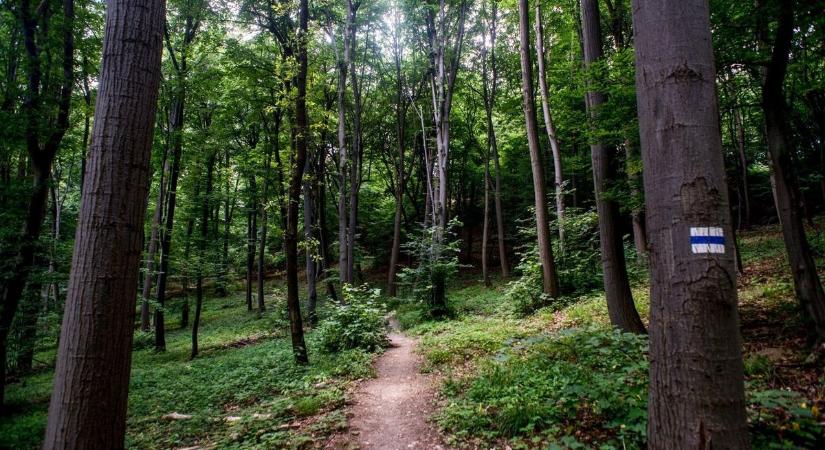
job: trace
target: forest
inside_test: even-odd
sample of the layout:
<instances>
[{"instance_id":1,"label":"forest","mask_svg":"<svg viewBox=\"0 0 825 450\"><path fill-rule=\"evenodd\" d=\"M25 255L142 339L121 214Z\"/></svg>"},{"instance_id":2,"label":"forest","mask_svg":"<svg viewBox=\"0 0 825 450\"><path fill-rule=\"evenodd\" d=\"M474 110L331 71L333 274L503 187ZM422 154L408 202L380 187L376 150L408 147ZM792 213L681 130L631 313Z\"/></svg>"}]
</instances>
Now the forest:
<instances>
[{"instance_id":1,"label":"forest","mask_svg":"<svg viewBox=\"0 0 825 450\"><path fill-rule=\"evenodd\" d=\"M825 265L825 1L807 0L0 0L0 379L0 449L507 449L825 449L825 293L820 276Z\"/></svg>"}]
</instances>

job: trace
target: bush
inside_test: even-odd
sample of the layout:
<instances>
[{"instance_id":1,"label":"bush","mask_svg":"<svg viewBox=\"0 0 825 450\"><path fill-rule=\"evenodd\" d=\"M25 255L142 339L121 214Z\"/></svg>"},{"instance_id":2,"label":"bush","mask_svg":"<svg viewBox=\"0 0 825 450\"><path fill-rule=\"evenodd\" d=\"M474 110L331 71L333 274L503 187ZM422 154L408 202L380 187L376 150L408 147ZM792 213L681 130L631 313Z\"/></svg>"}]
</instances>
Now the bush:
<instances>
[{"instance_id":1,"label":"bush","mask_svg":"<svg viewBox=\"0 0 825 450\"><path fill-rule=\"evenodd\" d=\"M320 342L323 349L328 352L334 352L351 349L362 349L368 351L374 351L386 347L388 343L383 313L378 301L380 289L372 289L365 285L358 287L345 285L343 291L345 303L341 305L333 305L331 313L320 325L317 332L320 337Z\"/></svg>"}]
</instances>

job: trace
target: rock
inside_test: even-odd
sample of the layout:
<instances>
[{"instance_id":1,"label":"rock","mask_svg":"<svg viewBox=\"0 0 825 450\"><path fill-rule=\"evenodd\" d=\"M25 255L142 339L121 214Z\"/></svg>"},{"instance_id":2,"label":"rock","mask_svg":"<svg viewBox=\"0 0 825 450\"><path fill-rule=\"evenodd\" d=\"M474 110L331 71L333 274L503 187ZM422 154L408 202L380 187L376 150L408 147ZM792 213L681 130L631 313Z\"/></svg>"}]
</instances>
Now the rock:
<instances>
[{"instance_id":1,"label":"rock","mask_svg":"<svg viewBox=\"0 0 825 450\"><path fill-rule=\"evenodd\" d=\"M192 418L192 416L190 415L182 414L177 412L173 412L162 416L162 419L169 420L187 420ZM194 448L198 448L200 447L196 447Z\"/></svg>"}]
</instances>

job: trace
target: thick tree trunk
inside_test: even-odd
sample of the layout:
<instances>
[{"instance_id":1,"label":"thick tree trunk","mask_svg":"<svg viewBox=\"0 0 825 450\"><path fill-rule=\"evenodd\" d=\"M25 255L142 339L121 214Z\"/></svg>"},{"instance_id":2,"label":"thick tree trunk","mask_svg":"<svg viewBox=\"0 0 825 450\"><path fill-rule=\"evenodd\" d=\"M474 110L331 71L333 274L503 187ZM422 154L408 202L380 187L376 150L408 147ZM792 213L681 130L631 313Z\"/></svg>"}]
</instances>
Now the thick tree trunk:
<instances>
[{"instance_id":1,"label":"thick tree trunk","mask_svg":"<svg viewBox=\"0 0 825 450\"><path fill-rule=\"evenodd\" d=\"M819 341L825 340L825 296L804 228L803 217L802 199L793 169L790 142L791 133L787 119L788 108L785 100L783 86L787 69L793 32L793 1L781 2L782 7L771 61L766 70L762 94L762 106L765 116L768 148L774 182L774 194L794 283L795 294L811 326L810 332Z\"/></svg>"},{"instance_id":2,"label":"thick tree trunk","mask_svg":"<svg viewBox=\"0 0 825 450\"><path fill-rule=\"evenodd\" d=\"M558 224L559 240L559 246L563 253L564 243L564 206L563 183L563 172L560 147L557 139L555 126L553 121L549 103L549 96L546 79L545 58L543 35L543 27L541 13L541 5L536 3L536 22L535 26L536 36L536 47L538 67L538 78L541 95L542 109L545 128L551 148L553 160L555 193L556 215Z\"/></svg>"},{"instance_id":3,"label":"thick tree trunk","mask_svg":"<svg viewBox=\"0 0 825 450\"><path fill-rule=\"evenodd\" d=\"M152 136L160 75L161 45L165 6L163 1L109 0L107 9L99 89L84 191L77 228L73 262L70 277L43 449L123 449L124 441L136 295L141 254L141 231L146 208Z\"/></svg>"},{"instance_id":4,"label":"thick tree trunk","mask_svg":"<svg viewBox=\"0 0 825 450\"><path fill-rule=\"evenodd\" d=\"M714 82L716 75L711 44L708 4L705 0L633 0L636 59L636 87L645 175L644 179L651 264L650 373L648 443L649 449L748 448L748 431L746 419L734 258L730 239L732 232Z\"/></svg>"},{"instance_id":5,"label":"thick tree trunk","mask_svg":"<svg viewBox=\"0 0 825 450\"><path fill-rule=\"evenodd\" d=\"M609 313L612 325L628 332L644 333L645 329L634 304L627 272L619 219L619 208L617 202L605 195L614 177L614 151L607 149L602 143L595 140L590 144L596 202L599 221L599 233L604 285ZM598 0L581 0L581 6L583 42L585 66L587 67L599 60L602 54L598 4ZM605 100L603 93L589 89L585 100L591 122L598 120L598 111Z\"/></svg>"},{"instance_id":6,"label":"thick tree trunk","mask_svg":"<svg viewBox=\"0 0 825 450\"><path fill-rule=\"evenodd\" d=\"M525 118L528 142L530 152L535 202L537 236L539 251L539 256L542 267L543 292L555 298L559 296L559 286L551 243L549 234L545 185L542 158L539 146L537 121L535 107L532 72L532 64L530 56L529 21L529 8L527 0L519 0L519 19L520 53L522 76L522 84L523 106Z\"/></svg>"},{"instance_id":7,"label":"thick tree trunk","mask_svg":"<svg viewBox=\"0 0 825 450\"><path fill-rule=\"evenodd\" d=\"M309 136L309 127L306 103L307 81L307 44L306 39L308 24L308 0L300 0L297 61L298 65L298 72L296 78L297 93L295 107L295 120L296 152L289 184L289 203L287 209L287 225L284 235L286 255L287 277L287 303L293 352L297 364L305 365L309 362L304 338L298 288L298 269L297 240L298 204L300 200L302 178L304 166L307 156L307 144Z\"/></svg>"}]
</instances>

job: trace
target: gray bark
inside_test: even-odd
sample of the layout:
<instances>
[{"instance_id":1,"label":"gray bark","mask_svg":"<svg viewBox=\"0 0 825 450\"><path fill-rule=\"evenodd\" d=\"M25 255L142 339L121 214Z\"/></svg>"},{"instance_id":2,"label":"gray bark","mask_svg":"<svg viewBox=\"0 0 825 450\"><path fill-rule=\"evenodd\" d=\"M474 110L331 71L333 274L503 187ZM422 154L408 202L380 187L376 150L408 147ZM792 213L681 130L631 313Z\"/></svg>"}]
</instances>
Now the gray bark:
<instances>
[{"instance_id":1,"label":"gray bark","mask_svg":"<svg viewBox=\"0 0 825 450\"><path fill-rule=\"evenodd\" d=\"M645 173L644 181L651 268L650 369L648 445L651 450L665 449L748 448L742 361L731 223L714 81L716 77L711 42L708 3L703 0L633 0L636 60L636 82L642 151ZM708 248L691 246L692 227L718 227L724 236L724 247L711 254Z\"/></svg>"}]
</instances>

